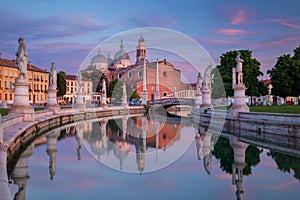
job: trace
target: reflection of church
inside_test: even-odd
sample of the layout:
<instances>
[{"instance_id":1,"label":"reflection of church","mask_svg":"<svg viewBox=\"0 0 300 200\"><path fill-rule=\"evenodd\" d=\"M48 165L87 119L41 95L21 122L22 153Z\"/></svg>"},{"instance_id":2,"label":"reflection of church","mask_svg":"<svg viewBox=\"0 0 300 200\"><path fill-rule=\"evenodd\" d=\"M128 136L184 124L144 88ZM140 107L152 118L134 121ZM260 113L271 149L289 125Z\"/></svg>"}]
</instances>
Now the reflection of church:
<instances>
[{"instance_id":1,"label":"reflection of church","mask_svg":"<svg viewBox=\"0 0 300 200\"><path fill-rule=\"evenodd\" d=\"M157 92L159 93L159 97L169 96L173 96L175 91L185 90L189 89L189 85L182 82L181 79L181 71L175 68L174 65L167 61L166 59L152 62L147 59L147 50L144 38L140 36L136 50L136 60L134 64L130 64L131 60L129 54L125 51L124 46L123 40L121 40L120 48L115 54L113 58L110 57L110 55L104 56L100 50L99 50L97 55L92 58L90 64L87 69L83 70L89 74L93 73L98 70L104 73L109 83L113 80L118 79L124 80L127 84L131 86L132 91L136 91L140 96L143 89L143 83L144 63L146 66L146 80L145 80L147 84L146 89L148 93L148 100L152 100L156 91L156 82L158 82L159 87ZM156 79L156 74L158 76Z\"/></svg>"},{"instance_id":2,"label":"reflection of church","mask_svg":"<svg viewBox=\"0 0 300 200\"><path fill-rule=\"evenodd\" d=\"M119 169L123 170L123 162L127 157L130 152L135 153L136 159L137 169L141 174L145 168L146 152L148 151L161 149L165 151L176 141L180 140L180 131L183 125L177 124L159 124L158 126L154 126L146 117L128 118L127 116L123 116L123 118L109 121L105 120L101 120L97 122L92 123L92 129L90 132L86 132L83 136L90 146L90 149L97 159L101 160L102 157L107 156L112 152L115 158L119 159ZM160 126L159 130L155 128Z\"/></svg>"}]
</instances>

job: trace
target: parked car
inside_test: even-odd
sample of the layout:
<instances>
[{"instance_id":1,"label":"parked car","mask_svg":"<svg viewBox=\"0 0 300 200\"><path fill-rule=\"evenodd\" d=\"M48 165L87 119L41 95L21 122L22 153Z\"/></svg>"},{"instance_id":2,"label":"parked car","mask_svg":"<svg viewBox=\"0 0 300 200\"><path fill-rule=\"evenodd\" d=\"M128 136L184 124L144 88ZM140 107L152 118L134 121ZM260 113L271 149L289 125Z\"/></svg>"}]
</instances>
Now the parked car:
<instances>
[{"instance_id":1,"label":"parked car","mask_svg":"<svg viewBox=\"0 0 300 200\"><path fill-rule=\"evenodd\" d=\"M132 99L129 103L130 106L140 106L141 104L140 99Z\"/></svg>"}]
</instances>

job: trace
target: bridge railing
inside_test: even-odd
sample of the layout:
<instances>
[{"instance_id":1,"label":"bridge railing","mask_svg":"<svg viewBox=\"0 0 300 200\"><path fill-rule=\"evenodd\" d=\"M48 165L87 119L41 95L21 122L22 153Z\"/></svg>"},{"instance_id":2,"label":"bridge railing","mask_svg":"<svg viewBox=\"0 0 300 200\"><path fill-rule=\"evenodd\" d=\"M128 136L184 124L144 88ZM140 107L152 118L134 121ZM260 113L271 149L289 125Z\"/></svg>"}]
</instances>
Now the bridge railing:
<instances>
[{"instance_id":1,"label":"bridge railing","mask_svg":"<svg viewBox=\"0 0 300 200\"><path fill-rule=\"evenodd\" d=\"M194 90L184 90L176 92L175 91L174 96L177 98L195 98L196 96L196 91Z\"/></svg>"}]
</instances>

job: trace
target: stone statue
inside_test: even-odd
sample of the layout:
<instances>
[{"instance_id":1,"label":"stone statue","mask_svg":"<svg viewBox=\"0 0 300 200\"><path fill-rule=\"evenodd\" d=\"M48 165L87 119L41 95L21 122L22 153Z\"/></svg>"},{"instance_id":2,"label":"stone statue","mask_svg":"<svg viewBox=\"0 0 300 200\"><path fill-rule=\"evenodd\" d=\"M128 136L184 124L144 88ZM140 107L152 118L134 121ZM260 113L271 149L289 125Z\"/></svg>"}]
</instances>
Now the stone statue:
<instances>
[{"instance_id":1,"label":"stone statue","mask_svg":"<svg viewBox=\"0 0 300 200\"><path fill-rule=\"evenodd\" d=\"M54 62L51 63L51 67L50 82L50 87L52 88L56 88L57 86L57 76L55 64Z\"/></svg>"},{"instance_id":2,"label":"stone statue","mask_svg":"<svg viewBox=\"0 0 300 200\"><path fill-rule=\"evenodd\" d=\"M208 66L205 71L205 76L203 86L205 91L206 90L211 90L211 73L210 66Z\"/></svg>"},{"instance_id":3,"label":"stone statue","mask_svg":"<svg viewBox=\"0 0 300 200\"><path fill-rule=\"evenodd\" d=\"M242 68L244 60L240 58L240 54L241 55L239 51L237 52L237 56L235 60L236 60L236 71L238 75L238 84L242 84L243 82L243 75Z\"/></svg>"},{"instance_id":4,"label":"stone statue","mask_svg":"<svg viewBox=\"0 0 300 200\"><path fill-rule=\"evenodd\" d=\"M200 72L199 74L198 72L197 82L196 89L197 93L200 93L201 91L201 90L203 83L203 79Z\"/></svg>"},{"instance_id":5,"label":"stone statue","mask_svg":"<svg viewBox=\"0 0 300 200\"><path fill-rule=\"evenodd\" d=\"M16 61L17 67L20 71L20 78L22 79L26 79L27 77L27 72L28 56L26 46L22 37L21 36L18 40L19 45L18 50L15 55L16 55Z\"/></svg>"}]
</instances>

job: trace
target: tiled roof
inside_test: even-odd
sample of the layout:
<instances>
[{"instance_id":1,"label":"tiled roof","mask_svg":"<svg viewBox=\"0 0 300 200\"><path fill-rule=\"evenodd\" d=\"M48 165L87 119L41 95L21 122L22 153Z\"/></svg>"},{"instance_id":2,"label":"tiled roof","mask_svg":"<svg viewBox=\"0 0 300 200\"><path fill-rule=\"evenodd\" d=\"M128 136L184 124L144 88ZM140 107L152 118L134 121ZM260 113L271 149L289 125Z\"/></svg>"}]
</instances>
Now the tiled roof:
<instances>
[{"instance_id":1,"label":"tiled roof","mask_svg":"<svg viewBox=\"0 0 300 200\"><path fill-rule=\"evenodd\" d=\"M4 59L0 58L0 66L10 67L13 68L17 68L15 61L13 60ZM32 71L34 71L44 73L50 73L46 71L48 70L44 70L37 67L29 63L27 66L27 70Z\"/></svg>"}]
</instances>

